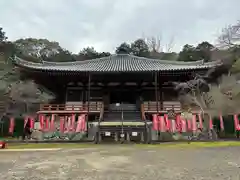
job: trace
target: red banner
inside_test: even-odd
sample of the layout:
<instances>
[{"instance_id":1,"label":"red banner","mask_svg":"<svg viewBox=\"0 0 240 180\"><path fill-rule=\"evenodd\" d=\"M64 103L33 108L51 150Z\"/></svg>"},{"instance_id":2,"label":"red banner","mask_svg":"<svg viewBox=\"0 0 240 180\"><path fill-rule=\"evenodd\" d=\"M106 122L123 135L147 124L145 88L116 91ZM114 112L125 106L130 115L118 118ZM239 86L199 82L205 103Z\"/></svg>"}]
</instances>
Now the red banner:
<instances>
[{"instance_id":1,"label":"red banner","mask_svg":"<svg viewBox=\"0 0 240 180\"><path fill-rule=\"evenodd\" d=\"M55 131L55 115L53 114L52 113L50 125L50 129L51 131Z\"/></svg>"},{"instance_id":2,"label":"red banner","mask_svg":"<svg viewBox=\"0 0 240 180\"><path fill-rule=\"evenodd\" d=\"M176 117L176 129L180 134L182 132L182 128L181 117L182 116L178 115Z\"/></svg>"},{"instance_id":3,"label":"red banner","mask_svg":"<svg viewBox=\"0 0 240 180\"><path fill-rule=\"evenodd\" d=\"M50 117L46 117L45 120L44 126L45 124L44 128L44 131L49 131L50 129Z\"/></svg>"},{"instance_id":4,"label":"red banner","mask_svg":"<svg viewBox=\"0 0 240 180\"><path fill-rule=\"evenodd\" d=\"M170 131L171 129L171 123L168 118L168 115L166 114L164 115L165 127L166 131Z\"/></svg>"},{"instance_id":5,"label":"red banner","mask_svg":"<svg viewBox=\"0 0 240 180\"><path fill-rule=\"evenodd\" d=\"M160 129L157 129L161 132L166 132L166 126L165 121L163 116L158 116L158 121L159 125L158 128Z\"/></svg>"},{"instance_id":6,"label":"red banner","mask_svg":"<svg viewBox=\"0 0 240 180\"><path fill-rule=\"evenodd\" d=\"M44 122L45 118L44 115L40 114L39 117L40 126L40 130L44 131L45 127L44 129Z\"/></svg>"},{"instance_id":7,"label":"red banner","mask_svg":"<svg viewBox=\"0 0 240 180\"><path fill-rule=\"evenodd\" d=\"M181 121L181 131L183 132L187 132L187 124L186 120L182 118Z\"/></svg>"},{"instance_id":8,"label":"red banner","mask_svg":"<svg viewBox=\"0 0 240 180\"><path fill-rule=\"evenodd\" d=\"M60 119L60 132L63 133L64 133L65 129L65 117L61 116Z\"/></svg>"},{"instance_id":9,"label":"red banner","mask_svg":"<svg viewBox=\"0 0 240 180\"><path fill-rule=\"evenodd\" d=\"M238 117L238 115L234 115L234 120L235 130L240 131L240 123Z\"/></svg>"},{"instance_id":10,"label":"red banner","mask_svg":"<svg viewBox=\"0 0 240 180\"><path fill-rule=\"evenodd\" d=\"M71 121L71 130L74 131L75 129L75 114L72 114Z\"/></svg>"},{"instance_id":11,"label":"red banner","mask_svg":"<svg viewBox=\"0 0 240 180\"><path fill-rule=\"evenodd\" d=\"M12 134L14 131L15 121L13 117L11 118L10 119L9 132L10 133Z\"/></svg>"},{"instance_id":12,"label":"red banner","mask_svg":"<svg viewBox=\"0 0 240 180\"><path fill-rule=\"evenodd\" d=\"M76 128L76 132L84 132L88 129L86 129L86 124L85 115L80 115L79 117L78 115L78 120Z\"/></svg>"},{"instance_id":13,"label":"red banner","mask_svg":"<svg viewBox=\"0 0 240 180\"><path fill-rule=\"evenodd\" d=\"M189 132L190 131L191 133L192 129L192 124L191 120L188 119L187 122L187 131Z\"/></svg>"},{"instance_id":14,"label":"red banner","mask_svg":"<svg viewBox=\"0 0 240 180\"><path fill-rule=\"evenodd\" d=\"M159 124L158 115L157 114L153 114L152 118L153 116L153 128L152 126L153 130L157 131L161 129L159 129Z\"/></svg>"},{"instance_id":15,"label":"red banner","mask_svg":"<svg viewBox=\"0 0 240 180\"><path fill-rule=\"evenodd\" d=\"M220 127L221 131L224 131L224 123L223 119L222 114L219 115L220 123Z\"/></svg>"},{"instance_id":16,"label":"red banner","mask_svg":"<svg viewBox=\"0 0 240 180\"><path fill-rule=\"evenodd\" d=\"M196 115L193 115L192 118L192 131L195 132L197 131L197 126Z\"/></svg>"},{"instance_id":17,"label":"red banner","mask_svg":"<svg viewBox=\"0 0 240 180\"><path fill-rule=\"evenodd\" d=\"M30 124L30 128L33 129L34 129L34 121L35 121L33 117L29 117Z\"/></svg>"},{"instance_id":18,"label":"red banner","mask_svg":"<svg viewBox=\"0 0 240 180\"><path fill-rule=\"evenodd\" d=\"M81 115L83 116L82 119L82 131L86 132L87 131L86 120L86 115Z\"/></svg>"},{"instance_id":19,"label":"red banner","mask_svg":"<svg viewBox=\"0 0 240 180\"><path fill-rule=\"evenodd\" d=\"M211 115L209 115L209 129L211 129L212 131L213 127L213 121Z\"/></svg>"}]
</instances>

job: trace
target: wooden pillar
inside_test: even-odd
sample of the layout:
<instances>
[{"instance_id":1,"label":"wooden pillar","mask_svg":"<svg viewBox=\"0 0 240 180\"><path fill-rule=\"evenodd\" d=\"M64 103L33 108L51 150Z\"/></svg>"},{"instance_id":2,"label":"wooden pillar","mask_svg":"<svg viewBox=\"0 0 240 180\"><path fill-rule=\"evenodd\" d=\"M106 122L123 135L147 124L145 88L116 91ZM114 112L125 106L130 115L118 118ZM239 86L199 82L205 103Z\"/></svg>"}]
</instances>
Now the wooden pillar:
<instances>
[{"instance_id":1,"label":"wooden pillar","mask_svg":"<svg viewBox=\"0 0 240 180\"><path fill-rule=\"evenodd\" d=\"M159 100L158 95L158 87L157 83L158 85L157 81L158 83L157 77L158 73L156 71L155 73L155 79L154 77L155 81L155 95L157 106L157 112L159 112L159 101L158 98Z\"/></svg>"},{"instance_id":2,"label":"wooden pillar","mask_svg":"<svg viewBox=\"0 0 240 180\"><path fill-rule=\"evenodd\" d=\"M91 89L91 75L89 71L88 76L88 94L87 92L88 96L87 98L88 100L87 114L86 120L85 124L86 122L86 128L87 126L86 130L88 138L89 136L88 127L89 115L90 101L91 93L90 95Z\"/></svg>"},{"instance_id":3,"label":"wooden pillar","mask_svg":"<svg viewBox=\"0 0 240 180\"><path fill-rule=\"evenodd\" d=\"M161 83L158 79L159 85L159 94L160 106L160 110L163 110L163 94L162 89L163 91L162 81ZM159 77L160 77L160 73L159 72ZM160 78L159 78L159 79L160 79Z\"/></svg>"},{"instance_id":4,"label":"wooden pillar","mask_svg":"<svg viewBox=\"0 0 240 180\"><path fill-rule=\"evenodd\" d=\"M91 75L89 71L88 78L88 94L87 92L88 96L87 98L88 100L88 104L87 111L89 115L89 109L90 103L91 93L90 95L91 89Z\"/></svg>"}]
</instances>

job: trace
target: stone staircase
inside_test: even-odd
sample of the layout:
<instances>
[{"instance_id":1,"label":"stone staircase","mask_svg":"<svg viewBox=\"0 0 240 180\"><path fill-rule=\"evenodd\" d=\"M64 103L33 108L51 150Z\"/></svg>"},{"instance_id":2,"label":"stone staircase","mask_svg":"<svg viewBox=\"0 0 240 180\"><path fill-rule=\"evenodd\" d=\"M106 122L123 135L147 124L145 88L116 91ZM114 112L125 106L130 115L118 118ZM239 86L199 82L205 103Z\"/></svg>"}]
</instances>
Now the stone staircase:
<instances>
[{"instance_id":1,"label":"stone staircase","mask_svg":"<svg viewBox=\"0 0 240 180\"><path fill-rule=\"evenodd\" d=\"M102 121L99 122L98 130L95 137L96 142L101 142L102 138L113 139L116 141L120 140L120 139L124 141L131 141L135 139L139 139L141 141L147 141L147 137L148 127L145 120L144 122L141 117L141 112L137 107L135 104L121 104L117 105L115 104L111 104L107 107L109 107L104 113Z\"/></svg>"}]
</instances>

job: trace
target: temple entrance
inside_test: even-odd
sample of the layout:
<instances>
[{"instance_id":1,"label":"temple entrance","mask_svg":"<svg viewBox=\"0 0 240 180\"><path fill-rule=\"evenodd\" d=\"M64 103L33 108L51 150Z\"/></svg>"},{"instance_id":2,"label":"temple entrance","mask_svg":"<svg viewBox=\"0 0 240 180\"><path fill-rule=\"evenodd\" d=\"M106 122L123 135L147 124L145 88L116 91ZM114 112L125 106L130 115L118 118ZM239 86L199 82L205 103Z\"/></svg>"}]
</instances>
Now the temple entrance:
<instances>
[{"instance_id":1,"label":"temple entrance","mask_svg":"<svg viewBox=\"0 0 240 180\"><path fill-rule=\"evenodd\" d=\"M126 90L120 90L116 89L110 92L110 104L117 103L135 104L136 104L137 94L135 90L130 90L124 89Z\"/></svg>"}]
</instances>

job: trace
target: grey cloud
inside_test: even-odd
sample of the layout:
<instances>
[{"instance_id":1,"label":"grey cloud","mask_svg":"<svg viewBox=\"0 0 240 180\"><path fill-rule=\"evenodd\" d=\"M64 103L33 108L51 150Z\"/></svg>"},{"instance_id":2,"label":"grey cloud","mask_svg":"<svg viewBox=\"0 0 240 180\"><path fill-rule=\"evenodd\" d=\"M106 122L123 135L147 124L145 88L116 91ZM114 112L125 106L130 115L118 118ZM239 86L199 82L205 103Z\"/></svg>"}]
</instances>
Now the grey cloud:
<instances>
[{"instance_id":1,"label":"grey cloud","mask_svg":"<svg viewBox=\"0 0 240 180\"><path fill-rule=\"evenodd\" d=\"M181 0L133 0L129 1L125 0L73 0L69 1L63 0L43 0L39 1L25 0L23 1L15 0L9 1L0 1L0 23L7 33L8 37L13 40L23 37L34 37L39 38L41 37L60 42L63 47L72 51L77 52L85 46L94 46L97 50L106 51L113 51L115 47L124 41L131 41L139 37L148 36L162 36L165 44L174 36L175 42L175 50L179 50L184 43L195 44L203 40L207 40L213 42L221 28L230 23L233 23L240 19L240 14L237 8L240 6L240 0Z\"/></svg>"}]
</instances>

